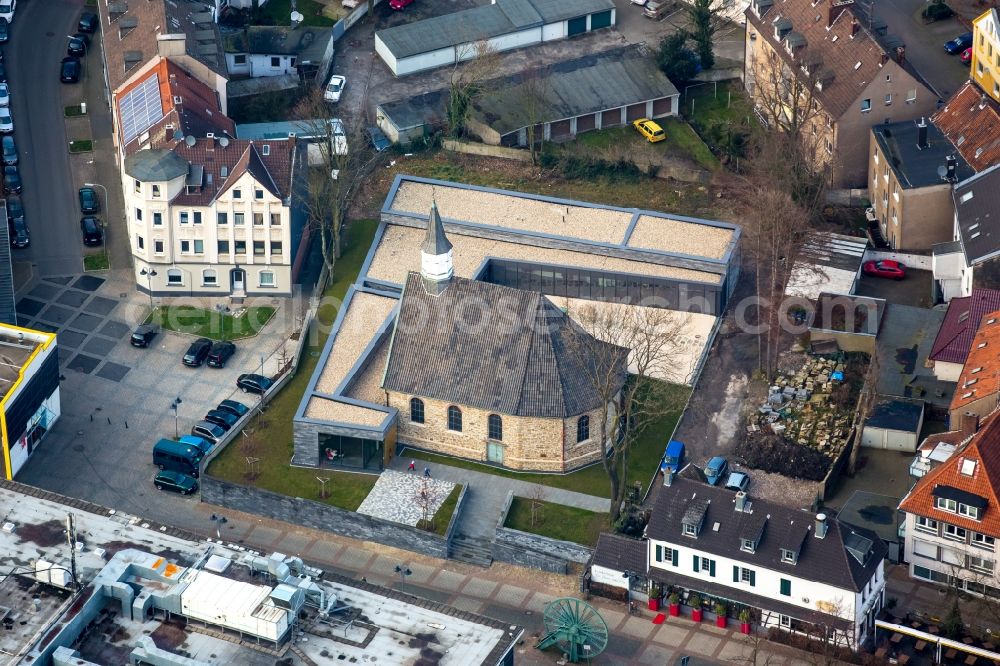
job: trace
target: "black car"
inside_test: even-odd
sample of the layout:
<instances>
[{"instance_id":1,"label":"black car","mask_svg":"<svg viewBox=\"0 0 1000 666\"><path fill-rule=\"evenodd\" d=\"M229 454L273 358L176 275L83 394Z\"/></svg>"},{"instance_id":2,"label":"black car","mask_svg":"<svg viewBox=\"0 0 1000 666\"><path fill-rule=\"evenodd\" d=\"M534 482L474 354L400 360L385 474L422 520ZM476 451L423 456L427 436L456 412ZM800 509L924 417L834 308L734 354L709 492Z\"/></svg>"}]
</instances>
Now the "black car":
<instances>
[{"instance_id":1,"label":"black car","mask_svg":"<svg viewBox=\"0 0 1000 666\"><path fill-rule=\"evenodd\" d=\"M23 216L8 221L10 240L10 245L15 248L19 249L28 247L30 244L30 236Z\"/></svg>"},{"instance_id":2,"label":"black car","mask_svg":"<svg viewBox=\"0 0 1000 666\"><path fill-rule=\"evenodd\" d=\"M130 339L130 344L135 347L143 348L148 347L151 342L161 330L160 324L150 323L139 325L132 333Z\"/></svg>"},{"instance_id":3,"label":"black car","mask_svg":"<svg viewBox=\"0 0 1000 666\"><path fill-rule=\"evenodd\" d=\"M247 373L239 376L236 381L237 387L245 393L263 394L274 384L271 379L258 374Z\"/></svg>"},{"instance_id":4,"label":"black car","mask_svg":"<svg viewBox=\"0 0 1000 666\"><path fill-rule=\"evenodd\" d=\"M81 16L78 23L78 31L85 33L93 33L97 30L99 23L97 15L89 12L85 12Z\"/></svg>"},{"instance_id":5,"label":"black car","mask_svg":"<svg viewBox=\"0 0 1000 666\"><path fill-rule=\"evenodd\" d=\"M192 494L198 490L198 482L190 476L177 471L167 470L159 472L154 478L154 485L159 490L167 490L180 493L186 495Z\"/></svg>"},{"instance_id":6,"label":"black car","mask_svg":"<svg viewBox=\"0 0 1000 666\"><path fill-rule=\"evenodd\" d=\"M0 43L8 42L9 38L9 23L6 18L0 17Z\"/></svg>"},{"instance_id":7,"label":"black car","mask_svg":"<svg viewBox=\"0 0 1000 666\"><path fill-rule=\"evenodd\" d=\"M100 245L103 240L103 235L100 223L97 217L89 216L81 217L80 223L83 241L84 245L89 246L93 246Z\"/></svg>"},{"instance_id":8,"label":"black car","mask_svg":"<svg viewBox=\"0 0 1000 666\"><path fill-rule=\"evenodd\" d=\"M88 187L79 188L79 198L81 210L84 214L100 212L101 208L100 201L94 188Z\"/></svg>"},{"instance_id":9,"label":"black car","mask_svg":"<svg viewBox=\"0 0 1000 666\"><path fill-rule=\"evenodd\" d=\"M75 83L79 82L81 71L81 62L79 58L74 56L68 56L63 58L61 62L60 81L64 83Z\"/></svg>"},{"instance_id":10,"label":"black car","mask_svg":"<svg viewBox=\"0 0 1000 666\"><path fill-rule=\"evenodd\" d=\"M5 65L3 62L0 62L0 82L7 82L7 75Z\"/></svg>"},{"instance_id":11,"label":"black car","mask_svg":"<svg viewBox=\"0 0 1000 666\"><path fill-rule=\"evenodd\" d=\"M229 399L221 401L217 407L217 410L222 411L226 411L238 417L241 417L249 411L249 407L237 401Z\"/></svg>"},{"instance_id":12,"label":"black car","mask_svg":"<svg viewBox=\"0 0 1000 666\"><path fill-rule=\"evenodd\" d=\"M18 164L18 154L13 135L5 135L0 140L0 145L2 145L3 164L9 166Z\"/></svg>"},{"instance_id":13,"label":"black car","mask_svg":"<svg viewBox=\"0 0 1000 666\"><path fill-rule=\"evenodd\" d=\"M220 426L226 431L228 431L236 424L239 418L227 411L219 410L211 410L205 415L204 420Z\"/></svg>"},{"instance_id":14,"label":"black car","mask_svg":"<svg viewBox=\"0 0 1000 666\"><path fill-rule=\"evenodd\" d=\"M234 343L227 341L214 342L212 346L207 359L207 363L210 367L219 368L225 367L226 361L235 353L236 347Z\"/></svg>"},{"instance_id":15,"label":"black car","mask_svg":"<svg viewBox=\"0 0 1000 666\"><path fill-rule=\"evenodd\" d=\"M86 55L89 42L89 38L84 34L78 33L70 37L67 46L67 54L70 56L84 56Z\"/></svg>"},{"instance_id":16,"label":"black car","mask_svg":"<svg viewBox=\"0 0 1000 666\"><path fill-rule=\"evenodd\" d=\"M376 152L381 152L387 149L391 146L391 143L381 130L377 127L367 127L364 131L366 137L369 143Z\"/></svg>"},{"instance_id":17,"label":"black car","mask_svg":"<svg viewBox=\"0 0 1000 666\"><path fill-rule=\"evenodd\" d=\"M17 165L4 166L4 190L6 194L17 193L22 193L22 182Z\"/></svg>"},{"instance_id":18,"label":"black car","mask_svg":"<svg viewBox=\"0 0 1000 666\"><path fill-rule=\"evenodd\" d=\"M17 218L24 218L24 210L20 199L13 198L7 200L6 203L8 220L13 220Z\"/></svg>"},{"instance_id":19,"label":"black car","mask_svg":"<svg viewBox=\"0 0 1000 666\"><path fill-rule=\"evenodd\" d=\"M182 360L184 364L190 367L200 367L204 362L212 346L212 340L205 338L199 338L190 345Z\"/></svg>"}]
</instances>

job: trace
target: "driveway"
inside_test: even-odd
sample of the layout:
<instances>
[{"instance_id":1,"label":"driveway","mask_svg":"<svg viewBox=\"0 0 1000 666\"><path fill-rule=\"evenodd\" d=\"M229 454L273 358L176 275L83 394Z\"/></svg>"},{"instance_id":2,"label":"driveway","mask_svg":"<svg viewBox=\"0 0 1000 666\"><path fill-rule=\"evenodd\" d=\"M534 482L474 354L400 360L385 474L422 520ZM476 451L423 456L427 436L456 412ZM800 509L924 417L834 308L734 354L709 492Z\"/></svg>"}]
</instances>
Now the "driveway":
<instances>
[{"instance_id":1,"label":"driveway","mask_svg":"<svg viewBox=\"0 0 1000 666\"><path fill-rule=\"evenodd\" d=\"M898 281L863 275L858 282L856 289L857 295L883 299L889 302L925 308L932 306L932 275L930 271L914 269L907 267L905 280Z\"/></svg>"},{"instance_id":2,"label":"driveway","mask_svg":"<svg viewBox=\"0 0 1000 666\"><path fill-rule=\"evenodd\" d=\"M20 473L17 480L67 495L116 507L141 515L155 515L169 521L180 505L199 501L152 492L151 480L156 470L151 461L152 446L159 437L175 437L175 416L170 406L174 398L181 397L176 423L178 433L183 434L222 399L231 397L253 406L255 397L237 391L234 380L240 373L258 371L262 354L268 356L285 341L294 318L286 315L291 309L286 301L267 300L259 304L278 304L279 310L258 336L237 342L237 351L224 369L186 368L179 360L194 337L168 332L161 333L149 349L134 349L127 340L132 327L148 313L148 297L135 292L127 270L113 272L104 278L91 275L44 278L18 304L19 315L27 327L58 332L61 377L60 390L62 415ZM278 361L268 358L264 372L275 374Z\"/></svg>"}]
</instances>

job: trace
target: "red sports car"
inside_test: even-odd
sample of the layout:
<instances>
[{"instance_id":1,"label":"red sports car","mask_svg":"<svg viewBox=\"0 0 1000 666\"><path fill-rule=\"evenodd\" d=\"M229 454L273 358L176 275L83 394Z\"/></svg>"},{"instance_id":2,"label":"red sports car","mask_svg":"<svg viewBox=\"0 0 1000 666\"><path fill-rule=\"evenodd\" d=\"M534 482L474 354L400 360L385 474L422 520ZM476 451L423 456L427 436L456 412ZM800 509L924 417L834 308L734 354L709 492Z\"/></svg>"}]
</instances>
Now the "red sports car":
<instances>
[{"instance_id":1,"label":"red sports car","mask_svg":"<svg viewBox=\"0 0 1000 666\"><path fill-rule=\"evenodd\" d=\"M869 276L901 280L905 278L906 272L903 264L893 260L866 261L863 266L863 273Z\"/></svg>"},{"instance_id":2,"label":"red sports car","mask_svg":"<svg viewBox=\"0 0 1000 666\"><path fill-rule=\"evenodd\" d=\"M390 0L389 5L392 10L401 10L412 3L415 0Z\"/></svg>"},{"instance_id":3,"label":"red sports car","mask_svg":"<svg viewBox=\"0 0 1000 666\"><path fill-rule=\"evenodd\" d=\"M972 47L966 49L960 54L960 59L963 64L967 64L971 62L972 54Z\"/></svg>"}]
</instances>

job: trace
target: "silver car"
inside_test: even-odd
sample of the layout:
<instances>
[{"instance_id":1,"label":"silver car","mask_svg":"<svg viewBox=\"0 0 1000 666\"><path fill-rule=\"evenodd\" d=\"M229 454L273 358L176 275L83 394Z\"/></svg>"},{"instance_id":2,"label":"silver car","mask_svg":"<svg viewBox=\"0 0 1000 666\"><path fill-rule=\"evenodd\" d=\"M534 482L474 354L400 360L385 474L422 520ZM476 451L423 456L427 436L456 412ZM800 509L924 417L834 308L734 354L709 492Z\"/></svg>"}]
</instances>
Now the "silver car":
<instances>
[{"instance_id":1,"label":"silver car","mask_svg":"<svg viewBox=\"0 0 1000 666\"><path fill-rule=\"evenodd\" d=\"M5 107L9 106L10 101L9 96L9 88L7 82L0 82L0 107Z\"/></svg>"},{"instance_id":2,"label":"silver car","mask_svg":"<svg viewBox=\"0 0 1000 666\"><path fill-rule=\"evenodd\" d=\"M14 130L13 119L11 115L9 107L5 106L0 106L0 133L7 134L11 134Z\"/></svg>"}]
</instances>

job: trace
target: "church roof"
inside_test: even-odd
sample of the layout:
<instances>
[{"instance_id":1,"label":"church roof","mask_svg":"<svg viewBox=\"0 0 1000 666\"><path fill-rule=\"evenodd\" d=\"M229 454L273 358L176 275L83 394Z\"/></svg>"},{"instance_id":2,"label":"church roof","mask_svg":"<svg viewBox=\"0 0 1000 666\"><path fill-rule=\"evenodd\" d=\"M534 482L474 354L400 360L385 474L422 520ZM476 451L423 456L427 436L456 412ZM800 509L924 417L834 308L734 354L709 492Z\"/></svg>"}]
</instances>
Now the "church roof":
<instances>
[{"instance_id":1,"label":"church roof","mask_svg":"<svg viewBox=\"0 0 1000 666\"><path fill-rule=\"evenodd\" d=\"M446 236L443 225L437 207L436 202L432 202L431 212L428 220L427 231L425 239L421 246L422 252L431 255L442 255L451 250L453 246Z\"/></svg>"},{"instance_id":2,"label":"church roof","mask_svg":"<svg viewBox=\"0 0 1000 666\"><path fill-rule=\"evenodd\" d=\"M530 417L563 418L581 414L602 406L602 398L590 378L605 366L620 374L616 381L625 383L627 350L590 337L542 294L456 277L438 294L428 293L419 274L410 272L405 284L383 381L386 390L427 397L504 414Z\"/></svg>"}]
</instances>

